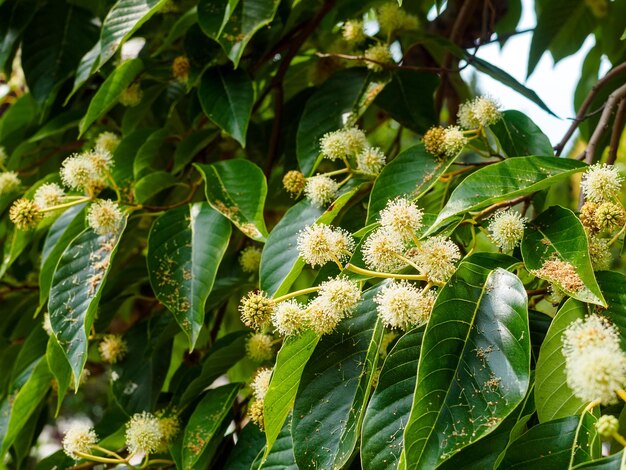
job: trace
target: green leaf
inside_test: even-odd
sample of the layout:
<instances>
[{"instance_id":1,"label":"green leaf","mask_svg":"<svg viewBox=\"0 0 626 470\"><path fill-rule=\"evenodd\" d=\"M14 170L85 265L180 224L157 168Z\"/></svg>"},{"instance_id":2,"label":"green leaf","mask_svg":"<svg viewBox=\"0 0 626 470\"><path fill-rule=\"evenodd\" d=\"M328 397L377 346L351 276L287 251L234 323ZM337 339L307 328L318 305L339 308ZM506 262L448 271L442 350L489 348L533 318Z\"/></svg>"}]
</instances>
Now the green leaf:
<instances>
[{"instance_id":1,"label":"green leaf","mask_svg":"<svg viewBox=\"0 0 626 470\"><path fill-rule=\"evenodd\" d=\"M145 176L138 180L134 187L134 192L136 200L140 203L144 203L162 191L176 185L177 181L176 177L164 171L155 171L145 175Z\"/></svg>"},{"instance_id":2,"label":"green leaf","mask_svg":"<svg viewBox=\"0 0 626 470\"><path fill-rule=\"evenodd\" d=\"M65 395L71 384L72 376L72 371L69 365L62 348L59 345L55 337L51 336L48 342L46 354L46 358L49 370L56 380L57 390L57 404L55 414L57 417L62 405Z\"/></svg>"},{"instance_id":3,"label":"green leaf","mask_svg":"<svg viewBox=\"0 0 626 470\"><path fill-rule=\"evenodd\" d=\"M584 470L582 469L591 470L621 470L626 468L626 451L622 450L617 453L610 456L581 464L574 467L577 470Z\"/></svg>"},{"instance_id":4,"label":"green leaf","mask_svg":"<svg viewBox=\"0 0 626 470\"><path fill-rule=\"evenodd\" d=\"M605 306L606 302L596 281L589 254L587 236L581 222L571 210L558 206L552 206L537 217L525 231L521 246L522 257L528 270L532 271L535 275L556 283L560 288L570 296L579 300ZM575 285L567 284L549 276L542 275L536 271L542 268L545 263L552 260L565 261L573 266L584 286L578 289Z\"/></svg>"},{"instance_id":5,"label":"green leaf","mask_svg":"<svg viewBox=\"0 0 626 470\"><path fill-rule=\"evenodd\" d=\"M489 127L494 134L506 156L511 157L537 155L550 155L554 152L549 139L529 117L522 113L515 110L507 110L502 113L502 119Z\"/></svg>"},{"instance_id":6,"label":"green leaf","mask_svg":"<svg viewBox=\"0 0 626 470\"><path fill-rule=\"evenodd\" d=\"M219 43L236 68L244 52L246 46L258 30L267 25L274 19L280 0L228 0L200 0L198 7L198 20L201 27L206 34Z\"/></svg>"},{"instance_id":7,"label":"green leaf","mask_svg":"<svg viewBox=\"0 0 626 470\"><path fill-rule=\"evenodd\" d=\"M588 34L592 32L595 22L584 0L552 0L542 2L537 21L537 25L534 31L529 52L527 76L532 74L544 52L549 48L553 49L553 45L558 47L553 52L554 62L578 50ZM569 42L569 45L564 45L563 42Z\"/></svg>"},{"instance_id":8,"label":"green leaf","mask_svg":"<svg viewBox=\"0 0 626 470\"><path fill-rule=\"evenodd\" d=\"M418 376L411 414L404 433L404 451L399 468L433 468L467 446L495 430L498 424L510 414L524 398L529 384L530 366L530 348L526 293L523 284L515 275L498 267L491 272L493 265L512 265L512 259L507 257L481 257L471 256L459 265L457 272L440 291L424 334L418 369Z\"/></svg>"},{"instance_id":9,"label":"green leaf","mask_svg":"<svg viewBox=\"0 0 626 470\"><path fill-rule=\"evenodd\" d=\"M116 403L129 415L149 409L153 409L163 386L169 366L172 347L172 339L176 330L168 327L170 323L174 326L170 317L162 315L139 323L124 334L123 338L127 346L127 351L123 359L112 365L111 373L116 379L111 382L111 390Z\"/></svg>"},{"instance_id":10,"label":"green leaf","mask_svg":"<svg viewBox=\"0 0 626 470\"><path fill-rule=\"evenodd\" d=\"M291 433L291 420L288 420L284 425L273 446L263 462L258 467L259 470L298 470L298 466L295 459L293 445L293 439Z\"/></svg>"},{"instance_id":11,"label":"green leaf","mask_svg":"<svg viewBox=\"0 0 626 470\"><path fill-rule=\"evenodd\" d=\"M107 14L102 25L101 36L99 42L100 46L99 57L97 64L92 71L92 73L96 71L114 55L117 50L124 42L159 10L169 0L118 0Z\"/></svg>"},{"instance_id":12,"label":"green leaf","mask_svg":"<svg viewBox=\"0 0 626 470\"><path fill-rule=\"evenodd\" d=\"M180 16L168 31L167 35L158 49L153 53L153 57L157 56L174 44L174 42L186 33L188 29L198 21L198 16L197 7L195 6L180 15Z\"/></svg>"},{"instance_id":13,"label":"green leaf","mask_svg":"<svg viewBox=\"0 0 626 470\"><path fill-rule=\"evenodd\" d=\"M303 371L320 338L313 331L308 330L300 335L287 337L278 353L270 384L264 400L264 421L265 433L267 441L265 453L266 457L273 449L275 442L284 426L285 421L291 412Z\"/></svg>"},{"instance_id":14,"label":"green leaf","mask_svg":"<svg viewBox=\"0 0 626 470\"><path fill-rule=\"evenodd\" d=\"M570 416L540 424L533 427L511 444L499 468L508 470L533 468L542 469L570 469L579 464L600 456L600 442L594 425L597 419L593 414L585 413L582 418L575 416Z\"/></svg>"},{"instance_id":15,"label":"green leaf","mask_svg":"<svg viewBox=\"0 0 626 470\"><path fill-rule=\"evenodd\" d=\"M198 97L203 110L210 120L231 136L244 147L246 146L246 136L254 100L254 91L252 83L246 73L242 69L232 70L227 67L214 67L206 70L202 76L198 90Z\"/></svg>"},{"instance_id":16,"label":"green leaf","mask_svg":"<svg viewBox=\"0 0 626 470\"><path fill-rule=\"evenodd\" d=\"M38 142L46 138L60 134L67 130L75 128L78 124L82 115L82 112L78 110L71 110L54 117L41 127L34 135L29 138L27 142L32 143Z\"/></svg>"},{"instance_id":17,"label":"green leaf","mask_svg":"<svg viewBox=\"0 0 626 470\"><path fill-rule=\"evenodd\" d=\"M194 157L212 141L219 133L219 132L213 129L202 129L193 133L179 143L176 147L174 155L174 165L172 171L173 175L182 170L186 165L192 161Z\"/></svg>"},{"instance_id":18,"label":"green leaf","mask_svg":"<svg viewBox=\"0 0 626 470\"><path fill-rule=\"evenodd\" d=\"M508 200L548 188L555 183L585 169L587 165L576 160L553 157L535 156L529 156L510 159L484 167L472 173L459 184L452 193L444 208L431 228L430 233L441 227L454 217L469 211L477 211L495 203Z\"/></svg>"},{"instance_id":19,"label":"green leaf","mask_svg":"<svg viewBox=\"0 0 626 470\"><path fill-rule=\"evenodd\" d=\"M43 305L48 297L52 283L54 271L60 258L68 244L83 231L85 226L84 217L84 210L85 204L81 204L69 208L58 217L51 226L46 237L42 250L39 278L40 305Z\"/></svg>"},{"instance_id":20,"label":"green leaf","mask_svg":"<svg viewBox=\"0 0 626 470\"><path fill-rule=\"evenodd\" d=\"M10 408L10 417L8 421L8 425L5 432L0 428L0 437L3 437L1 455L3 457L11 445L13 445L18 434L28 421L46 395L51 383L52 376L48 368L48 364L45 358L40 358L32 367L32 373L28 374L26 381L20 386L14 390L15 395L6 400L11 401ZM3 416L7 410L0 408Z\"/></svg>"},{"instance_id":21,"label":"green leaf","mask_svg":"<svg viewBox=\"0 0 626 470\"><path fill-rule=\"evenodd\" d=\"M268 235L263 215L267 189L267 182L261 169L253 163L244 159L232 159L208 165L194 165L201 173L205 181L205 191L208 202L215 209L231 220L245 235L257 241L265 242Z\"/></svg>"},{"instance_id":22,"label":"green leaf","mask_svg":"<svg viewBox=\"0 0 626 470\"><path fill-rule=\"evenodd\" d=\"M107 276L120 239L126 225L125 218L115 234L99 235L91 229L86 229L72 241L62 254L54 273L49 297L48 306L52 328L58 342L65 354L74 374L74 388L78 388L83 369L87 359L88 340L87 336L92 326L99 302L103 286Z\"/></svg>"},{"instance_id":23,"label":"green leaf","mask_svg":"<svg viewBox=\"0 0 626 470\"><path fill-rule=\"evenodd\" d=\"M565 330L570 324L578 319L582 319L591 312L585 303L572 299L568 299L559 310L552 322L541 348L536 368L535 400L537 404L537 412L540 422L545 422L580 413L584 408L586 404L574 395L567 385L565 369L565 359L562 353L562 336ZM626 278L621 274L613 272L597 272L597 279L608 305L607 309L602 310L602 314L617 326L623 338L626 338Z\"/></svg>"},{"instance_id":24,"label":"green leaf","mask_svg":"<svg viewBox=\"0 0 626 470\"><path fill-rule=\"evenodd\" d=\"M208 391L205 396L196 407L193 412L185 429L183 441L182 460L184 469L194 469L196 463L211 440L212 439L230 410L240 388L239 384L228 384Z\"/></svg>"},{"instance_id":25,"label":"green leaf","mask_svg":"<svg viewBox=\"0 0 626 470\"><path fill-rule=\"evenodd\" d=\"M168 157L164 154L166 147L166 143L167 139L170 134L170 130L166 128L161 128L150 134L148 138L143 141L137 151L132 163L134 179L138 180L143 177L149 175L155 170L158 163L162 163Z\"/></svg>"},{"instance_id":26,"label":"green leaf","mask_svg":"<svg viewBox=\"0 0 626 470\"><path fill-rule=\"evenodd\" d=\"M217 340L204 360L200 373L194 373L192 381L182 389L178 390L175 396L181 395L179 402L180 406L185 406L198 396L220 376L226 373L235 364L245 357L245 343L248 336L248 331L237 331L224 336Z\"/></svg>"},{"instance_id":27,"label":"green leaf","mask_svg":"<svg viewBox=\"0 0 626 470\"><path fill-rule=\"evenodd\" d=\"M227 248L231 233L230 222L205 203L196 203L167 211L155 221L149 235L147 262L150 282L158 300L170 310L189 340L190 348L193 349L204 322L204 308L215 278L219 264Z\"/></svg>"},{"instance_id":28,"label":"green leaf","mask_svg":"<svg viewBox=\"0 0 626 470\"><path fill-rule=\"evenodd\" d=\"M92 16L88 11L65 2L48 4L36 13L24 35L22 46L22 64L30 92L41 107L48 107L53 103L57 93L65 81L72 75L83 55L90 49L97 39L98 29L94 24Z\"/></svg>"},{"instance_id":29,"label":"green leaf","mask_svg":"<svg viewBox=\"0 0 626 470\"><path fill-rule=\"evenodd\" d=\"M377 178L371 191L368 209L367 224L374 223L380 211L386 206L387 202L399 196L406 196L412 199L416 199L423 195L436 183L438 179L449 167L455 159L449 159L443 162L435 159L432 155L425 151L424 147L421 143L405 150L387 165L383 169Z\"/></svg>"},{"instance_id":30,"label":"green leaf","mask_svg":"<svg viewBox=\"0 0 626 470\"><path fill-rule=\"evenodd\" d=\"M297 156L300 169L305 175L310 176L315 168L317 159L320 154L319 143L320 138L328 132L342 128L347 121L343 120L350 115L354 116L361 97L366 88L368 75L367 70L360 68L352 68L334 74L331 78L326 81L307 101L298 127L296 138Z\"/></svg>"},{"instance_id":31,"label":"green leaf","mask_svg":"<svg viewBox=\"0 0 626 470\"><path fill-rule=\"evenodd\" d=\"M296 243L299 231L308 225L316 223L330 224L340 211L358 190L358 186L344 193L325 211L321 208L313 205L305 199L291 207L270 233L262 253L260 269L260 288L273 296L280 296L286 293L304 267L304 263L299 257Z\"/></svg>"},{"instance_id":32,"label":"green leaf","mask_svg":"<svg viewBox=\"0 0 626 470\"><path fill-rule=\"evenodd\" d=\"M26 28L36 12L36 3L28 1L22 1L20 2L8 2L3 4L0 8L0 71L4 72L6 77L11 75L11 61L19 45L19 40L25 28Z\"/></svg>"},{"instance_id":33,"label":"green leaf","mask_svg":"<svg viewBox=\"0 0 626 470\"><path fill-rule=\"evenodd\" d=\"M133 59L125 62L114 70L107 78L99 88L94 97L92 98L86 113L79 125L79 135L82 135L93 123L107 112L112 107L116 104L118 99L121 94L134 80L143 69L143 62L139 59Z\"/></svg>"},{"instance_id":34,"label":"green leaf","mask_svg":"<svg viewBox=\"0 0 626 470\"><path fill-rule=\"evenodd\" d=\"M351 317L340 323L335 332L326 336L320 341L303 371L294 406L292 422L292 435L294 443L294 454L299 468L341 468L347 463L359 439L361 425L371 387L372 374L376 368L384 328L377 317L376 306L373 299L379 288L377 286L364 292Z\"/></svg>"},{"instance_id":35,"label":"green leaf","mask_svg":"<svg viewBox=\"0 0 626 470\"><path fill-rule=\"evenodd\" d=\"M375 99L375 103L388 113L394 119L404 126L423 135L436 120L434 101L434 93L439 84L439 80L437 76L431 73L418 72L404 69L398 69L393 72L391 80Z\"/></svg>"},{"instance_id":36,"label":"green leaf","mask_svg":"<svg viewBox=\"0 0 626 470\"><path fill-rule=\"evenodd\" d=\"M230 453L224 465L224 470L249 470L255 467L251 466L262 449L265 442L265 438L263 433L258 426L250 422L238 434L238 439L236 444Z\"/></svg>"},{"instance_id":37,"label":"green leaf","mask_svg":"<svg viewBox=\"0 0 626 470\"><path fill-rule=\"evenodd\" d=\"M416 381L416 374L419 356L424 330L424 325L405 333L397 342L389 353L383 365L377 385L367 408L363 423L361 450L361 460L363 468L370 468L396 470L403 446L403 431L410 414L414 389Z\"/></svg>"}]
</instances>

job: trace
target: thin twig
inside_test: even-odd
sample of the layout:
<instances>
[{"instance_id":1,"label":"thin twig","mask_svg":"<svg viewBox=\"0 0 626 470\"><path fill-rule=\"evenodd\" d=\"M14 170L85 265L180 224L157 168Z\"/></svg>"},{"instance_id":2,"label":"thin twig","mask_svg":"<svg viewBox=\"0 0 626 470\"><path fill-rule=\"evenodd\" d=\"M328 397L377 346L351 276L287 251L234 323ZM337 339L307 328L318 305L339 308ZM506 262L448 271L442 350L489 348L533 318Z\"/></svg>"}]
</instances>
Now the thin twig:
<instances>
[{"instance_id":1,"label":"thin twig","mask_svg":"<svg viewBox=\"0 0 626 470\"><path fill-rule=\"evenodd\" d=\"M593 164L596 149L605 130L608 127L610 118L613 111L616 106L626 95L626 83L610 94L605 107L598 123L589 141L585 154L585 162L588 164Z\"/></svg>"},{"instance_id":2,"label":"thin twig","mask_svg":"<svg viewBox=\"0 0 626 470\"><path fill-rule=\"evenodd\" d=\"M572 136L580 123L590 116L586 114L588 109L592 103L600 89L609 81L617 75L626 70L626 62L625 62L615 67L610 71L592 87L589 93L581 105L575 118L562 139L554 148L556 156L560 156L566 144Z\"/></svg>"},{"instance_id":3,"label":"thin twig","mask_svg":"<svg viewBox=\"0 0 626 470\"><path fill-rule=\"evenodd\" d=\"M315 55L321 58L337 58L347 60L355 61L370 62L379 65L384 68L393 69L401 69L425 72L430 72L441 73L445 72L452 73L459 73L470 64L468 63L461 67L454 69L446 69L441 67L429 66L419 66L405 65L401 63L399 64L392 62L383 62L368 58L363 55L353 55L338 53L326 53L316 52Z\"/></svg>"},{"instance_id":4,"label":"thin twig","mask_svg":"<svg viewBox=\"0 0 626 470\"><path fill-rule=\"evenodd\" d=\"M606 163L610 165L615 163L617 156L617 152L624 128L624 124L626 117L626 99L622 99L619 104L614 121L611 136L608 158Z\"/></svg>"},{"instance_id":5,"label":"thin twig","mask_svg":"<svg viewBox=\"0 0 626 470\"><path fill-rule=\"evenodd\" d=\"M508 33L498 34L495 38L486 40L479 39L475 41L475 46L477 47L497 42L501 42L510 38L514 36L532 32L536 29L534 28L527 28L529 29L519 30L513 31Z\"/></svg>"},{"instance_id":6,"label":"thin twig","mask_svg":"<svg viewBox=\"0 0 626 470\"><path fill-rule=\"evenodd\" d=\"M515 205L521 202L531 198L535 193L527 195L521 196L510 200L504 201L499 202L492 205L483 210L474 216L475 221L485 217L495 211L502 207L510 207Z\"/></svg>"}]
</instances>

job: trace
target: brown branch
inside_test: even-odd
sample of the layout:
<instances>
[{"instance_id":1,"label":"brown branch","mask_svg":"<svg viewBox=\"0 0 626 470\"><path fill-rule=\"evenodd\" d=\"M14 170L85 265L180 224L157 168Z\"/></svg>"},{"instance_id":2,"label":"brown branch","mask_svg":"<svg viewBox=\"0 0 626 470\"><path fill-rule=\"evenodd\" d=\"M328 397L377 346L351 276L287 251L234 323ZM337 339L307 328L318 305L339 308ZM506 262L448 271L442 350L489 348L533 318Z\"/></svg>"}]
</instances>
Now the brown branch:
<instances>
[{"instance_id":1,"label":"brown branch","mask_svg":"<svg viewBox=\"0 0 626 470\"><path fill-rule=\"evenodd\" d=\"M393 62L383 62L368 58L362 55L353 55L338 53L325 53L317 52L315 55L321 58L336 58L355 61L370 62L379 65L384 68L389 69L403 69L424 72L430 72L441 73L445 72L452 73L458 73L470 65L468 63L461 67L453 69L445 69L441 67L429 66L416 66L392 63Z\"/></svg>"},{"instance_id":2,"label":"brown branch","mask_svg":"<svg viewBox=\"0 0 626 470\"><path fill-rule=\"evenodd\" d=\"M554 148L556 156L560 156L566 144L572 136L580 123L589 117L586 113L595 98L597 94L604 85L618 74L626 70L626 62L625 62L615 67L610 71L592 87L589 93L581 105L577 114L563 138Z\"/></svg>"},{"instance_id":3,"label":"brown branch","mask_svg":"<svg viewBox=\"0 0 626 470\"><path fill-rule=\"evenodd\" d=\"M615 163L617 156L617 152L620 142L623 130L624 130L624 124L626 117L626 99L622 99L619 104L614 121L611 136L608 158L606 163L610 165Z\"/></svg>"},{"instance_id":4,"label":"brown branch","mask_svg":"<svg viewBox=\"0 0 626 470\"><path fill-rule=\"evenodd\" d=\"M521 196L510 200L504 201L497 203L495 203L478 213L474 218L476 220L481 219L502 207L510 207L515 205L523 201L530 199L535 193L527 195Z\"/></svg>"},{"instance_id":5,"label":"brown branch","mask_svg":"<svg viewBox=\"0 0 626 470\"><path fill-rule=\"evenodd\" d=\"M614 109L617 105L626 95L626 84L618 88L610 94L605 107L598 123L589 141L585 154L585 162L588 164L593 164L596 149L605 130L608 126L611 115Z\"/></svg>"}]
</instances>

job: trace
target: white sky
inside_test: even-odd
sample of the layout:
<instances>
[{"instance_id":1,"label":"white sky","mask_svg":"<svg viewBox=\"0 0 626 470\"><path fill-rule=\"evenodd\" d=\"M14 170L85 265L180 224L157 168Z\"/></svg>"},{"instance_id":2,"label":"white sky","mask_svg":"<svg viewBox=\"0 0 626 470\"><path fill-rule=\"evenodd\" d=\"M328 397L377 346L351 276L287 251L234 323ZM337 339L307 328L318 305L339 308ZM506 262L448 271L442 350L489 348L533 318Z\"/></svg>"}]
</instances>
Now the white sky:
<instances>
[{"instance_id":1,"label":"white sky","mask_svg":"<svg viewBox=\"0 0 626 470\"><path fill-rule=\"evenodd\" d=\"M468 80L474 73L478 74L478 85L481 92L491 95L501 103L503 109L516 109L528 115L547 135L553 144L558 143L571 122L566 118L572 118L576 115L573 105L574 92L580 76L583 61L587 53L594 45L594 38L590 35L579 52L560 61L555 66L549 51L544 54L530 78L526 81L527 62L532 33L527 33L509 38L501 51L498 42L480 47L477 56L504 70L531 89L535 91L551 110L562 119L555 118L521 95L482 73L478 73L470 66L461 73ZM535 27L534 0L523 0L523 10L521 20L516 29L521 30Z\"/></svg>"}]
</instances>

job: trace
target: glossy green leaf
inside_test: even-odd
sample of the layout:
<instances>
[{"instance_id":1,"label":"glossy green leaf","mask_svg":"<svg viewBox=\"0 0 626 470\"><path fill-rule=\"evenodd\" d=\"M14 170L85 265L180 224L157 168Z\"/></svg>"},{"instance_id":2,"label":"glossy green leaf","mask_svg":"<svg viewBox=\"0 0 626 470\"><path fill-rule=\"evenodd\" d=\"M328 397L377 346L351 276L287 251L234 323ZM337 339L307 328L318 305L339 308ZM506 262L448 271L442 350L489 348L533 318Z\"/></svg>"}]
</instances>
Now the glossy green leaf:
<instances>
[{"instance_id":1,"label":"glossy green leaf","mask_svg":"<svg viewBox=\"0 0 626 470\"><path fill-rule=\"evenodd\" d=\"M137 76L143 69L143 62L139 59L133 59L123 63L112 72L100 87L91 101L85 115L82 119L79 125L79 131L81 135L98 119L106 113L110 108L116 104L119 97L124 90L134 81Z\"/></svg>"},{"instance_id":2,"label":"glossy green leaf","mask_svg":"<svg viewBox=\"0 0 626 470\"><path fill-rule=\"evenodd\" d=\"M162 171L156 171L149 173L137 181L134 188L135 198L140 203L144 203L157 194L177 184L177 179L169 173Z\"/></svg>"},{"instance_id":3,"label":"glossy green leaf","mask_svg":"<svg viewBox=\"0 0 626 470\"><path fill-rule=\"evenodd\" d=\"M22 1L24 2L7 2L1 5L0 10L0 71L4 72L5 76L10 75L10 60L15 53L19 44L20 37L32 18L36 11L34 2Z\"/></svg>"},{"instance_id":4,"label":"glossy green leaf","mask_svg":"<svg viewBox=\"0 0 626 470\"><path fill-rule=\"evenodd\" d=\"M462 181L452 193L448 201L431 228L431 232L441 227L455 216L467 212L480 210L492 204L535 192L539 190L548 188L555 183L585 169L587 165L576 160L553 157L534 156L509 159L484 167L474 172Z\"/></svg>"},{"instance_id":5,"label":"glossy green leaf","mask_svg":"<svg viewBox=\"0 0 626 470\"><path fill-rule=\"evenodd\" d=\"M245 342L248 336L248 331L237 331L224 336L217 340L204 360L200 372L194 374L192 379L188 385L181 389L177 390L175 397L181 395L179 402L182 407L195 399L205 389L209 386L220 376L226 373L231 367L245 357Z\"/></svg>"},{"instance_id":6,"label":"glossy green leaf","mask_svg":"<svg viewBox=\"0 0 626 470\"><path fill-rule=\"evenodd\" d=\"M550 155L554 152L549 139L533 121L527 115L515 110L507 110L502 113L502 118L490 127L505 155L509 157L536 155Z\"/></svg>"},{"instance_id":7,"label":"glossy green leaf","mask_svg":"<svg viewBox=\"0 0 626 470\"><path fill-rule=\"evenodd\" d=\"M42 251L39 279L40 304L43 305L49 294L54 272L57 264L67 245L84 230L85 224L83 210L86 204L82 204L72 207L63 212L54 222L51 226L49 230L43 246Z\"/></svg>"},{"instance_id":8,"label":"glossy green leaf","mask_svg":"<svg viewBox=\"0 0 626 470\"><path fill-rule=\"evenodd\" d=\"M432 73L418 72L411 70L399 69L393 72L391 80L375 99L375 103L388 113L394 119L404 126L423 135L431 127L436 120L435 114L434 95L439 83L438 77Z\"/></svg>"},{"instance_id":9,"label":"glossy green leaf","mask_svg":"<svg viewBox=\"0 0 626 470\"><path fill-rule=\"evenodd\" d=\"M573 266L584 286L578 289L576 285L569 284L544 276L544 278L556 283L562 290L572 297L585 302L606 306L602 293L596 281L589 254L587 236L581 222L571 210L556 206L552 206L533 220L524 233L521 248L522 255L527 268L541 278L541 274L536 272L548 261L555 260L565 261Z\"/></svg>"},{"instance_id":10,"label":"glossy green leaf","mask_svg":"<svg viewBox=\"0 0 626 470\"><path fill-rule=\"evenodd\" d=\"M495 430L498 424L510 414L524 398L529 384L530 366L530 348L526 293L520 280L513 274L499 267L491 271L493 265L511 265L511 259L507 257L487 257L483 259L475 255L462 262L455 274L439 293L424 335L418 369L418 376L411 414L404 433L404 450L400 468L432 468L446 460L463 448Z\"/></svg>"},{"instance_id":11,"label":"glossy green leaf","mask_svg":"<svg viewBox=\"0 0 626 470\"><path fill-rule=\"evenodd\" d=\"M387 165L383 169L377 178L371 191L368 209L367 224L375 222L380 211L386 206L387 202L399 196L405 196L412 199L417 199L428 191L437 181L440 176L447 170L454 160L439 161L426 151L421 143L405 150Z\"/></svg>"},{"instance_id":12,"label":"glossy green leaf","mask_svg":"<svg viewBox=\"0 0 626 470\"><path fill-rule=\"evenodd\" d=\"M87 336L92 326L99 302L103 286L107 276L120 239L126 225L125 218L116 233L100 236L91 229L86 229L72 241L62 254L54 273L49 296L48 307L52 328L59 344L63 350L74 374L74 387L78 388L80 377L87 359L88 340Z\"/></svg>"},{"instance_id":13,"label":"glossy green leaf","mask_svg":"<svg viewBox=\"0 0 626 470\"><path fill-rule=\"evenodd\" d=\"M151 286L160 302L170 310L178 323L187 336L191 348L193 348L204 323L204 308L215 278L219 264L227 248L231 233L230 222L205 203L196 203L167 211L155 221L149 235L147 262Z\"/></svg>"},{"instance_id":14,"label":"glossy green leaf","mask_svg":"<svg viewBox=\"0 0 626 470\"><path fill-rule=\"evenodd\" d=\"M141 143L133 159L132 164L133 175L135 180L139 181L142 177L150 175L167 157L165 154L167 147L166 145L167 139L170 134L170 130L166 128L162 128L151 133L147 139Z\"/></svg>"},{"instance_id":15,"label":"glossy green leaf","mask_svg":"<svg viewBox=\"0 0 626 470\"><path fill-rule=\"evenodd\" d=\"M600 441L594 426L597 419L593 414L585 413L584 417L570 416L540 424L533 427L511 444L499 468L503 470L536 468L541 469L569 469L578 464L589 461L600 456Z\"/></svg>"},{"instance_id":16,"label":"glossy green leaf","mask_svg":"<svg viewBox=\"0 0 626 470\"><path fill-rule=\"evenodd\" d=\"M344 119L354 112L358 106L361 97L366 88L368 75L366 70L359 68L353 68L336 73L321 86L307 101L298 127L296 141L298 162L301 170L307 176L311 175L316 166L316 162L320 154L319 143L320 138L328 132L342 128L346 122Z\"/></svg>"},{"instance_id":17,"label":"glossy green leaf","mask_svg":"<svg viewBox=\"0 0 626 470\"><path fill-rule=\"evenodd\" d=\"M238 435L237 443L230 453L228 458L224 464L224 470L249 470L254 468L252 465L257 457L262 451L265 441L264 435L260 428L253 423L249 422Z\"/></svg>"},{"instance_id":18,"label":"glossy green leaf","mask_svg":"<svg viewBox=\"0 0 626 470\"><path fill-rule=\"evenodd\" d=\"M204 397L198 404L194 410L184 431L182 457L182 468L190 470L197 468L195 465L198 461L230 410L239 390L239 384L228 384L208 391Z\"/></svg>"},{"instance_id":19,"label":"glossy green leaf","mask_svg":"<svg viewBox=\"0 0 626 470\"><path fill-rule=\"evenodd\" d=\"M183 169L188 164L192 161L195 156L213 140L218 135L218 131L211 129L203 129L192 134L177 145L174 156L174 165L171 173L177 173Z\"/></svg>"},{"instance_id":20,"label":"glossy green leaf","mask_svg":"<svg viewBox=\"0 0 626 470\"><path fill-rule=\"evenodd\" d=\"M165 4L168 0L118 0L107 14L102 25L101 36L99 41L100 47L98 64L93 71L98 69L111 58L122 44Z\"/></svg>"},{"instance_id":21,"label":"glossy green leaf","mask_svg":"<svg viewBox=\"0 0 626 470\"><path fill-rule=\"evenodd\" d=\"M59 412L67 391L71 385L72 379L72 371L69 365L62 348L59 345L54 336L51 336L48 342L46 354L46 358L49 370L56 380L56 386L57 402L55 415L58 415Z\"/></svg>"},{"instance_id":22,"label":"glossy green leaf","mask_svg":"<svg viewBox=\"0 0 626 470\"><path fill-rule=\"evenodd\" d=\"M319 336L309 330L297 336L287 337L278 353L269 388L264 399L264 421L265 433L267 441L265 453L266 457L272 449L292 409L303 371L306 365L319 341Z\"/></svg>"},{"instance_id":23,"label":"glossy green leaf","mask_svg":"<svg viewBox=\"0 0 626 470\"><path fill-rule=\"evenodd\" d=\"M124 334L123 338L127 346L127 351L123 358L112 365L111 374L116 378L111 383L112 394L115 401L125 413L129 415L154 408L166 377L172 349L172 339L177 330L169 327L171 321L170 317L162 315L151 320L139 323Z\"/></svg>"},{"instance_id":24,"label":"glossy green leaf","mask_svg":"<svg viewBox=\"0 0 626 470\"><path fill-rule=\"evenodd\" d=\"M580 464L573 467L577 470L623 470L626 466L626 451L622 450L621 451L608 457L603 458Z\"/></svg>"},{"instance_id":25,"label":"glossy green leaf","mask_svg":"<svg viewBox=\"0 0 626 470\"><path fill-rule=\"evenodd\" d=\"M292 424L292 435L294 443L294 454L299 468L340 468L347 463L358 442L363 416L371 388L372 374L376 368L384 328L378 319L373 299L378 290L377 286L364 292L351 317L340 323L335 332L322 338L317 345L302 374L294 406Z\"/></svg>"},{"instance_id":26,"label":"glossy green leaf","mask_svg":"<svg viewBox=\"0 0 626 470\"><path fill-rule=\"evenodd\" d=\"M257 31L271 22L275 16L280 0L240 0L236 1L214 0L200 0L198 7L198 21L204 32L220 44L226 54L234 64L237 67L247 45Z\"/></svg>"},{"instance_id":27,"label":"glossy green leaf","mask_svg":"<svg viewBox=\"0 0 626 470\"><path fill-rule=\"evenodd\" d=\"M539 421L544 422L580 413L584 408L586 404L576 397L567 385L565 369L565 359L562 353L562 336L565 330L570 324L578 319L582 319L591 312L583 302L572 299L568 299L562 306L553 320L541 348L536 368L535 400L537 404L537 410ZM626 338L626 279L622 274L611 272L599 272L597 275L599 284L609 306L601 313L617 326L623 337Z\"/></svg>"},{"instance_id":28,"label":"glossy green leaf","mask_svg":"<svg viewBox=\"0 0 626 470\"><path fill-rule=\"evenodd\" d=\"M409 417L417 375L417 367L424 330L424 325L405 333L397 342L386 358L382 368L376 388L368 405L363 424L361 448L361 460L363 468L370 468L395 470L402 452L403 444L403 431Z\"/></svg>"},{"instance_id":29,"label":"glossy green leaf","mask_svg":"<svg viewBox=\"0 0 626 470\"><path fill-rule=\"evenodd\" d=\"M322 208L313 205L306 199L301 201L290 208L279 222L273 229L268 238L263 250L260 268L260 285L261 289L273 296L279 296L285 294L302 270L305 264L299 257L296 243L299 231L308 225L316 223L330 224L340 211L357 191L359 187L346 190L325 212Z\"/></svg>"},{"instance_id":30,"label":"glossy green leaf","mask_svg":"<svg viewBox=\"0 0 626 470\"><path fill-rule=\"evenodd\" d=\"M241 69L233 70L225 66L207 69L202 76L198 90L198 97L203 110L209 119L230 135L244 147L246 146L246 136L254 100L254 92L252 83L246 73Z\"/></svg>"},{"instance_id":31,"label":"glossy green leaf","mask_svg":"<svg viewBox=\"0 0 626 470\"><path fill-rule=\"evenodd\" d=\"M98 28L94 25L92 15L86 10L65 2L57 4L48 4L37 12L24 35L21 58L25 76L31 93L40 106L49 106L53 103L57 93L65 81L71 77L82 56L88 51L97 40ZM72 43L72 47L67 46Z\"/></svg>"},{"instance_id":32,"label":"glossy green leaf","mask_svg":"<svg viewBox=\"0 0 626 470\"><path fill-rule=\"evenodd\" d=\"M291 433L291 420L288 420L284 425L272 448L264 461L260 462L260 455L256 463L260 463L258 467L259 470L298 470L299 468L294 457L293 441Z\"/></svg>"},{"instance_id":33,"label":"glossy green leaf","mask_svg":"<svg viewBox=\"0 0 626 470\"><path fill-rule=\"evenodd\" d=\"M242 159L234 159L207 165L195 165L202 175L205 181L205 191L208 202L215 209L231 220L244 234L255 240L265 242L268 235L263 215L267 190L267 182L261 169L252 162Z\"/></svg>"}]
</instances>

